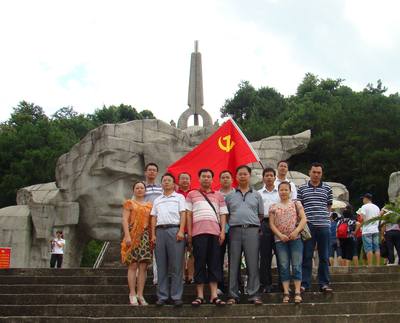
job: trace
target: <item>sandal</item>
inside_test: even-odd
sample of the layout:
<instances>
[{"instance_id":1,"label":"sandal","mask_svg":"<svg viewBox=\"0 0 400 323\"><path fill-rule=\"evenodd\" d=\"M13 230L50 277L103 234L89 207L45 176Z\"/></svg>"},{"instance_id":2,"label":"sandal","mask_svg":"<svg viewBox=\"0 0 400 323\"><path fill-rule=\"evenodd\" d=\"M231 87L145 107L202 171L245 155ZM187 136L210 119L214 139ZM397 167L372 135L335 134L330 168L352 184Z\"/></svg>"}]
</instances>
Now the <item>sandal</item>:
<instances>
[{"instance_id":1,"label":"sandal","mask_svg":"<svg viewBox=\"0 0 400 323\"><path fill-rule=\"evenodd\" d=\"M209 302L217 306L225 306L226 304L226 302L225 302L218 297L216 297Z\"/></svg>"},{"instance_id":2,"label":"sandal","mask_svg":"<svg viewBox=\"0 0 400 323\"><path fill-rule=\"evenodd\" d=\"M227 305L231 305L238 304L238 301L234 298L230 298L226 303Z\"/></svg>"},{"instance_id":3,"label":"sandal","mask_svg":"<svg viewBox=\"0 0 400 323\"><path fill-rule=\"evenodd\" d=\"M299 304L302 303L302 298L301 293L295 293L294 302L295 304Z\"/></svg>"},{"instance_id":4,"label":"sandal","mask_svg":"<svg viewBox=\"0 0 400 323\"><path fill-rule=\"evenodd\" d=\"M200 305L205 303L205 302L204 298L198 297L193 301L192 300L191 305L195 307L199 307Z\"/></svg>"},{"instance_id":5,"label":"sandal","mask_svg":"<svg viewBox=\"0 0 400 323\"><path fill-rule=\"evenodd\" d=\"M259 298L257 298L253 300L252 303L257 306L258 305L262 305L263 303L261 299Z\"/></svg>"},{"instance_id":6,"label":"sandal","mask_svg":"<svg viewBox=\"0 0 400 323\"><path fill-rule=\"evenodd\" d=\"M131 305L133 306L137 306L139 305L137 296L135 295L129 295L129 300Z\"/></svg>"},{"instance_id":7,"label":"sandal","mask_svg":"<svg viewBox=\"0 0 400 323\"><path fill-rule=\"evenodd\" d=\"M289 303L290 299L290 295L289 294L285 294L284 292L283 296L282 303Z\"/></svg>"},{"instance_id":8,"label":"sandal","mask_svg":"<svg viewBox=\"0 0 400 323\"><path fill-rule=\"evenodd\" d=\"M145 298L141 296L141 297L138 296L137 298L139 305L144 306L145 306L149 305L145 299L143 299Z\"/></svg>"}]
</instances>

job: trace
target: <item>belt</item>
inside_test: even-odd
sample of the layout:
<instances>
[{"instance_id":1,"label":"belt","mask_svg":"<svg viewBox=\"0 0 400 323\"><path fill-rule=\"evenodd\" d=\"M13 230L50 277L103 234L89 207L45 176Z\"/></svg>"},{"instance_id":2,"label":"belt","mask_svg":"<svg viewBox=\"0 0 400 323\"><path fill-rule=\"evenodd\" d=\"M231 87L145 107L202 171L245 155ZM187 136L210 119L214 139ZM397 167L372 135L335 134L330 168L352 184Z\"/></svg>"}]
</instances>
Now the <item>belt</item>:
<instances>
[{"instance_id":1,"label":"belt","mask_svg":"<svg viewBox=\"0 0 400 323\"><path fill-rule=\"evenodd\" d=\"M229 227L232 228L248 228L257 227L258 229L259 225L249 224L246 224L242 225L234 225Z\"/></svg>"},{"instance_id":2,"label":"belt","mask_svg":"<svg viewBox=\"0 0 400 323\"><path fill-rule=\"evenodd\" d=\"M181 225L166 224L162 225L157 225L156 228L159 229L175 228L179 228L180 226Z\"/></svg>"}]
</instances>

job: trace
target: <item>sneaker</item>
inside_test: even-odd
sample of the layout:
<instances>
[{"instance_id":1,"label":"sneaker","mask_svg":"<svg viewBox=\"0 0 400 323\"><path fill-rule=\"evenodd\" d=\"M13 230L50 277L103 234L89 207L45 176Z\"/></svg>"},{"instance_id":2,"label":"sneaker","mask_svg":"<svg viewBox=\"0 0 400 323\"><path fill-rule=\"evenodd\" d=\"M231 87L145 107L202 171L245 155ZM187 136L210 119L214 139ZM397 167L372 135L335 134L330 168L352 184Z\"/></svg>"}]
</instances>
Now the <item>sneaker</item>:
<instances>
[{"instance_id":1,"label":"sneaker","mask_svg":"<svg viewBox=\"0 0 400 323\"><path fill-rule=\"evenodd\" d=\"M325 293L332 293L333 291L333 289L327 285L323 286L320 288L321 293L322 292Z\"/></svg>"}]
</instances>

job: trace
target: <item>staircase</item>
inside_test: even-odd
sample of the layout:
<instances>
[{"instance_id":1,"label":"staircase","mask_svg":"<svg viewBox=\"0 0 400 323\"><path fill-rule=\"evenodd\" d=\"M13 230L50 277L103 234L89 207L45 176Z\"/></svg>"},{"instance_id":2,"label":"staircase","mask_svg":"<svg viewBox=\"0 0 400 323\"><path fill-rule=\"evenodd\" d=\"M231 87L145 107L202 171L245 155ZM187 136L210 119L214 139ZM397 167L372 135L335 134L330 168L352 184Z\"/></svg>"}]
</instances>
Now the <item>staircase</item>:
<instances>
[{"instance_id":1,"label":"staircase","mask_svg":"<svg viewBox=\"0 0 400 323\"><path fill-rule=\"evenodd\" d=\"M189 303L195 296L195 285L186 285L184 289L184 306L179 309L171 306L157 307L151 305L146 307L133 307L128 304L128 291L126 279L126 268L111 268L89 269L85 268L67 269L0 269L0 322L115 322L197 322L201 321L218 322L254 322L277 322L281 323L308 322L322 323L327 322L354 322L363 323L400 322L400 266L382 266L378 267L343 268L339 267L331 267L333 294L325 295L317 292L318 285L313 285L313 292L305 293L303 303L299 305L281 303L282 293L263 294L265 304L261 306L246 304L244 298L241 304L222 307L206 304L194 309ZM155 289L149 276L144 297L153 305L156 300Z\"/></svg>"}]
</instances>

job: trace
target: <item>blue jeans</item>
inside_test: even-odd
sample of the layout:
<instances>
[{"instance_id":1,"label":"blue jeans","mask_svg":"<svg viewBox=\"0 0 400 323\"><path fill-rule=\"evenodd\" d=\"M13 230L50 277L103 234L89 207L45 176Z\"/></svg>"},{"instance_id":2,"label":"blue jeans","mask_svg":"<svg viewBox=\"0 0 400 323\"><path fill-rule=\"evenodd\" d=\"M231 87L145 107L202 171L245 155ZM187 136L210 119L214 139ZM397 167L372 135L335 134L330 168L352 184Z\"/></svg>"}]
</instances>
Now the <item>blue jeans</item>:
<instances>
[{"instance_id":1,"label":"blue jeans","mask_svg":"<svg viewBox=\"0 0 400 323\"><path fill-rule=\"evenodd\" d=\"M302 271L303 275L302 280L302 286L307 289L311 288L312 270L312 264L314 249L317 244L319 258L318 279L319 287L321 288L329 284L330 280L329 269L329 260L330 238L330 230L329 226L325 227L314 226L310 223L308 223L311 232L312 238L304 242L303 261Z\"/></svg>"},{"instance_id":2,"label":"blue jeans","mask_svg":"<svg viewBox=\"0 0 400 323\"><path fill-rule=\"evenodd\" d=\"M290 281L291 278L296 281L302 281L302 270L303 248L303 243L301 239L291 240L287 242L282 242L280 241L276 242L276 246L277 254L279 261L279 271L282 282ZM292 267L292 275L291 277L290 270L290 264Z\"/></svg>"}]
</instances>

